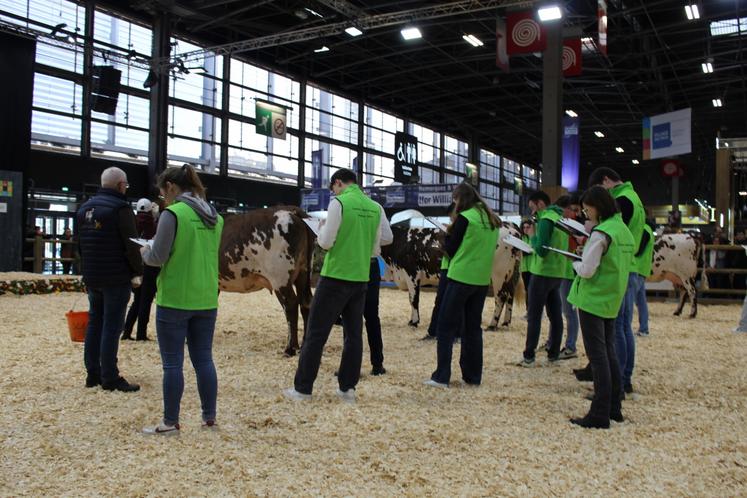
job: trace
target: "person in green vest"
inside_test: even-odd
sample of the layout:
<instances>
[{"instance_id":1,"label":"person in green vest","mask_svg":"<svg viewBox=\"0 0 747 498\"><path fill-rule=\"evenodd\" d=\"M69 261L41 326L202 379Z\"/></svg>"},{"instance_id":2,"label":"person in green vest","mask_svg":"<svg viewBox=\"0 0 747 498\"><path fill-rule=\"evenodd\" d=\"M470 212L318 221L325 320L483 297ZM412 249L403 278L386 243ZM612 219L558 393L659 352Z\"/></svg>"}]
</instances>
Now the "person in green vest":
<instances>
[{"instance_id":1,"label":"person in green vest","mask_svg":"<svg viewBox=\"0 0 747 498\"><path fill-rule=\"evenodd\" d=\"M643 284L639 286L635 301L635 305L638 311L639 328L636 335L640 337L645 337L649 336L649 317L645 281L652 274L653 252L655 239L654 232L655 221L651 220L646 220L642 243L639 249L642 253L634 255L642 260L639 269L639 273L643 280Z\"/></svg>"},{"instance_id":2,"label":"person in green vest","mask_svg":"<svg viewBox=\"0 0 747 498\"><path fill-rule=\"evenodd\" d=\"M617 363L615 322L628 285L628 269L634 253L634 243L632 235L620 217L614 200L606 189L596 185L587 190L582 198L583 207L590 221L595 225L583 251L582 260L572 263L576 274L567 300L578 308L584 346L590 362L595 391L589 411L584 417L571 419L572 423L585 428L610 428L610 419L622 423L621 400L621 372Z\"/></svg>"},{"instance_id":3,"label":"person in green vest","mask_svg":"<svg viewBox=\"0 0 747 498\"><path fill-rule=\"evenodd\" d=\"M218 304L218 283L219 249L224 220L205 198L205 189L194 168L186 164L181 167L169 168L158 177L157 184L167 207L161 214L152 246L146 245L141 250L143 261L146 265L162 267L157 279L157 293L156 328L163 369L164 416L160 424L142 429L145 434L174 435L180 432L179 418L180 404L184 388L183 365L185 340L195 370L202 411L203 427L215 428L217 396L217 375L212 356L212 349Z\"/></svg>"},{"instance_id":4,"label":"person in green vest","mask_svg":"<svg viewBox=\"0 0 747 498\"><path fill-rule=\"evenodd\" d=\"M534 234L529 240L534 251L529 267L531 278L528 290L528 300L527 333L525 348L522 358L519 363L520 366L531 367L535 366L535 352L540 338L543 309L546 309L550 324L550 335L548 353L548 361L558 361L563 330L562 307L560 288L562 281L567 275L566 257L546 249L552 247L563 250L568 250L568 235L554 225L563 215L563 209L550 203L550 198L545 192L537 191L530 195L528 202L529 207L536 220Z\"/></svg>"},{"instance_id":5,"label":"person in green vest","mask_svg":"<svg viewBox=\"0 0 747 498\"><path fill-rule=\"evenodd\" d=\"M599 185L607 189L616 201L623 221L629 229L633 237L635 246L634 255L630 265L627 292L620 308L616 324L617 343L616 350L623 378L623 390L628 394L633 392L632 378L635 362L635 336L632 329L633 309L636 296L641 285L645 285L640 273L643 262L641 252L646 214L644 206L630 182L623 182L620 175L613 169L605 167L601 167L594 170L589 177L589 186Z\"/></svg>"},{"instance_id":6,"label":"person in green vest","mask_svg":"<svg viewBox=\"0 0 747 498\"><path fill-rule=\"evenodd\" d=\"M446 287L438 316L437 335L437 367L425 384L432 387L445 388L449 386L454 335L463 326L462 333L460 363L463 381L469 385L480 385L482 376L483 350L481 321L484 304L490 282L493 260L500 230L500 220L470 184L463 183L454 188L452 195L455 206L456 220L448 227L449 239L444 250L449 259Z\"/></svg>"},{"instance_id":7,"label":"person in green vest","mask_svg":"<svg viewBox=\"0 0 747 498\"><path fill-rule=\"evenodd\" d=\"M355 391L360 375L363 348L362 343L363 316L372 258L378 252L382 235L388 222L382 207L365 195L357 183L357 176L352 170L342 168L336 171L330 179L330 190L336 195L329 203L327 219L318 236L318 244L327 251L312 302L305 335L301 349L293 387L282 391L285 397L294 401L305 401L311 399L313 387L320 366L323 350L332 328L338 317L342 317L344 343L338 377L339 388L335 394L344 402L355 402Z\"/></svg>"},{"instance_id":8,"label":"person in green vest","mask_svg":"<svg viewBox=\"0 0 747 498\"><path fill-rule=\"evenodd\" d=\"M560 350L559 359L563 360L577 357L576 345L579 326L578 314L576 309L568 302L567 298L573 281L575 277L571 259L565 257L565 262L566 271L561 283L560 292L563 314L565 319L566 337L565 346ZM571 195L563 195L556 200L555 204L563 209L563 217L576 220L577 216L581 212L580 200L577 194ZM578 244L575 237L569 235L568 240L568 251L575 254Z\"/></svg>"},{"instance_id":9,"label":"person in green vest","mask_svg":"<svg viewBox=\"0 0 747 498\"><path fill-rule=\"evenodd\" d=\"M449 256L445 252L442 256L440 267L439 281L433 308L431 318L426 335L421 340L435 340L437 336L438 315L447 285L448 277L447 277L449 265ZM456 220L456 215L454 211L455 205L453 202L447 207L447 214L450 218L452 224ZM461 328L455 333L455 341L461 339ZM449 241L450 235L447 233L444 238L443 243L444 247Z\"/></svg>"}]
</instances>

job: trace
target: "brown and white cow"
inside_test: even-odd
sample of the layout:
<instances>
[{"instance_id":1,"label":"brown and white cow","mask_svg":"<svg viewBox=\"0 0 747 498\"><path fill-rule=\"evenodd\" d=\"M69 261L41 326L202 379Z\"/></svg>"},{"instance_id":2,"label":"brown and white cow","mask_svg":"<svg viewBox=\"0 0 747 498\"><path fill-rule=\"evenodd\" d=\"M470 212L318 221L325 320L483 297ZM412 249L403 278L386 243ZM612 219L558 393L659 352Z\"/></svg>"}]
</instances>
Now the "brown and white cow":
<instances>
[{"instance_id":1,"label":"brown and white cow","mask_svg":"<svg viewBox=\"0 0 747 498\"><path fill-rule=\"evenodd\" d=\"M299 305L306 326L312 296L311 289L311 278L312 258L315 236L301 218L309 217L302 209L290 206L281 206L273 208L255 210L245 214L226 217L220 248L219 259L220 289L229 292L248 293L266 289L274 293L284 310L288 327L288 340L284 353L291 357L299 349L298 334L298 313Z\"/></svg>"},{"instance_id":2,"label":"brown and white cow","mask_svg":"<svg viewBox=\"0 0 747 498\"><path fill-rule=\"evenodd\" d=\"M656 238L653 253L652 276L647 280L654 281L669 280L681 292L680 301L674 315L681 315L686 300L690 298L691 306L690 318L695 318L697 314L697 291L695 285L698 269L699 260L705 270L705 254L702 237L690 234L664 234ZM707 279L704 272L701 276L701 288L708 289Z\"/></svg>"},{"instance_id":3,"label":"brown and white cow","mask_svg":"<svg viewBox=\"0 0 747 498\"><path fill-rule=\"evenodd\" d=\"M396 279L405 282L409 295L411 307L411 316L408 325L416 328L420 322L419 305L420 285L426 281L437 281L439 277L442 252L441 245L443 234L441 230L433 228L411 228L404 223L392 225L394 239L391 245L382 247L382 257ZM491 278L495 297L495 311L488 330L496 330L501 314L505 308L503 326L508 326L511 320L514 292L518 278L518 266L521 256L519 251L502 242L502 238L509 234L520 236L515 224L503 222L495 254Z\"/></svg>"}]
</instances>

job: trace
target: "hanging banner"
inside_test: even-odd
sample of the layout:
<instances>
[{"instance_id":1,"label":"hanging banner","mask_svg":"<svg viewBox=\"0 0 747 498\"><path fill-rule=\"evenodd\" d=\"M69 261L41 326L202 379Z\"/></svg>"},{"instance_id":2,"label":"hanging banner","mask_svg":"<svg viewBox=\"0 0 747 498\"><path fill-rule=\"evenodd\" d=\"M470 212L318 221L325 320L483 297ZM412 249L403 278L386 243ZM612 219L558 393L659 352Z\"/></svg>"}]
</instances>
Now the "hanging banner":
<instances>
[{"instance_id":1,"label":"hanging banner","mask_svg":"<svg viewBox=\"0 0 747 498\"><path fill-rule=\"evenodd\" d=\"M263 135L274 138L285 140L286 136L286 107L268 102L257 100L255 110L256 121L255 130L257 134Z\"/></svg>"},{"instance_id":2,"label":"hanging banner","mask_svg":"<svg viewBox=\"0 0 747 498\"><path fill-rule=\"evenodd\" d=\"M650 117L644 118L642 127L643 149L643 160L670 157L690 153L692 149L691 138L691 108Z\"/></svg>"},{"instance_id":3,"label":"hanging banner","mask_svg":"<svg viewBox=\"0 0 747 498\"><path fill-rule=\"evenodd\" d=\"M579 76L582 72L582 52L581 48L582 44L580 37L575 39L568 39L563 41L562 64L563 76L568 77Z\"/></svg>"},{"instance_id":4,"label":"hanging banner","mask_svg":"<svg viewBox=\"0 0 747 498\"><path fill-rule=\"evenodd\" d=\"M496 27L496 33L497 43L496 47L497 51L496 56L496 66L505 72L509 72L509 58L507 50L507 33L506 24L504 20L498 17Z\"/></svg>"},{"instance_id":5,"label":"hanging banner","mask_svg":"<svg viewBox=\"0 0 747 498\"><path fill-rule=\"evenodd\" d=\"M417 168L418 156L418 142L416 137L402 132L395 133L395 162L394 177L395 181L405 184L410 183L417 180L418 174Z\"/></svg>"},{"instance_id":6,"label":"hanging banner","mask_svg":"<svg viewBox=\"0 0 747 498\"><path fill-rule=\"evenodd\" d=\"M546 47L546 37L544 27L535 17L535 11L525 11L523 12L516 12L507 14L507 28L508 32L507 43L507 51L508 55L539 52L543 51Z\"/></svg>"},{"instance_id":7,"label":"hanging banner","mask_svg":"<svg viewBox=\"0 0 747 498\"><path fill-rule=\"evenodd\" d=\"M580 158L579 118L563 117L563 124L562 153L561 178L561 185L566 188L570 192L576 191L578 188Z\"/></svg>"},{"instance_id":8,"label":"hanging banner","mask_svg":"<svg viewBox=\"0 0 747 498\"><path fill-rule=\"evenodd\" d=\"M607 55L607 5L606 0L598 0L598 46L599 50L602 54Z\"/></svg>"},{"instance_id":9,"label":"hanging banner","mask_svg":"<svg viewBox=\"0 0 747 498\"><path fill-rule=\"evenodd\" d=\"M312 187L317 188L322 188L322 175L323 153L323 149L313 150L311 154L312 170Z\"/></svg>"}]
</instances>

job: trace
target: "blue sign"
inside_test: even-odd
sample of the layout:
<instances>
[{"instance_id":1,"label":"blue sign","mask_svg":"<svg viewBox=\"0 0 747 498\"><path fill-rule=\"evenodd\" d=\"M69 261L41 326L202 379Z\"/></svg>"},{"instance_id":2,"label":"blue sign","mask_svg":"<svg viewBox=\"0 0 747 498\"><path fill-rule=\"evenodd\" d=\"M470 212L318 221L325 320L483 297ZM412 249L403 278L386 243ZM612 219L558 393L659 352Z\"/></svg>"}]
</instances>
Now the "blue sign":
<instances>
[{"instance_id":1,"label":"blue sign","mask_svg":"<svg viewBox=\"0 0 747 498\"><path fill-rule=\"evenodd\" d=\"M385 187L367 187L363 189L368 196L386 208L394 208L403 209L433 207L448 207L452 201L452 192L456 184L437 184L421 185L415 184L413 185L401 185ZM321 188L317 189L301 189L301 206L304 210L311 211L327 210L331 196L330 190Z\"/></svg>"},{"instance_id":2,"label":"blue sign","mask_svg":"<svg viewBox=\"0 0 747 498\"><path fill-rule=\"evenodd\" d=\"M652 149L656 149L670 147L672 146L671 133L671 123L669 122L659 124L653 126L652 131L653 135L652 140Z\"/></svg>"},{"instance_id":3,"label":"blue sign","mask_svg":"<svg viewBox=\"0 0 747 498\"><path fill-rule=\"evenodd\" d=\"M580 160L579 118L565 117L563 121L562 155L561 176L561 185L570 191L575 191L578 187Z\"/></svg>"}]
</instances>

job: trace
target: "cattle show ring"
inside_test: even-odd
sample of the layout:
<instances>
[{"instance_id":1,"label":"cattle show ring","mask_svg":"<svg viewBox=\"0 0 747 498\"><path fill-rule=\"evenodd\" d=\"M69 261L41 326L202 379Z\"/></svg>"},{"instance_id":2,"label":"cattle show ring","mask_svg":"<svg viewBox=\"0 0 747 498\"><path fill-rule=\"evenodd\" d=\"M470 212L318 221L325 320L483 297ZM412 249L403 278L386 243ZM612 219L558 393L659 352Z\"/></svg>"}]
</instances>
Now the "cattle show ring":
<instances>
[{"instance_id":1,"label":"cattle show ring","mask_svg":"<svg viewBox=\"0 0 747 498\"><path fill-rule=\"evenodd\" d=\"M354 497L381 498L747 498L747 0L0 0L0 498Z\"/></svg>"}]
</instances>

